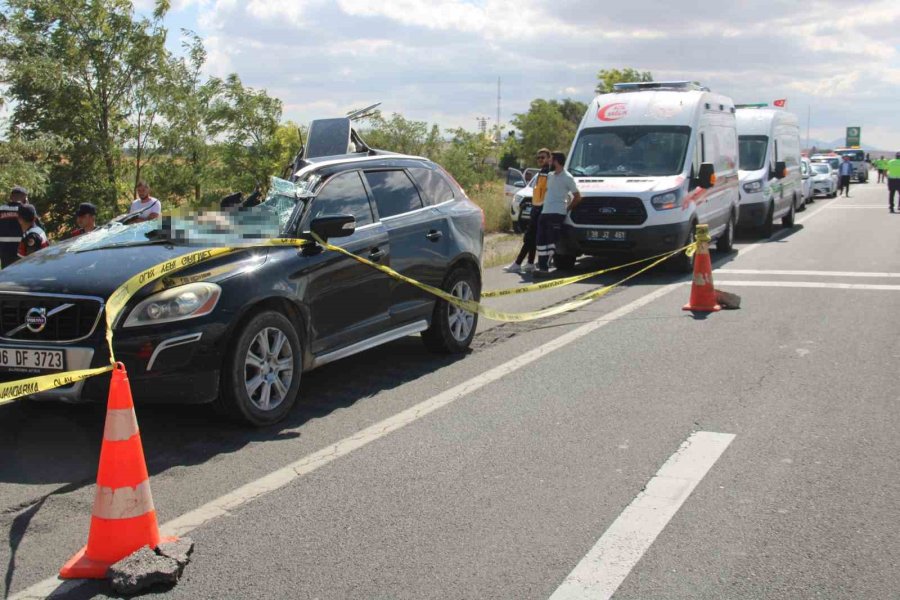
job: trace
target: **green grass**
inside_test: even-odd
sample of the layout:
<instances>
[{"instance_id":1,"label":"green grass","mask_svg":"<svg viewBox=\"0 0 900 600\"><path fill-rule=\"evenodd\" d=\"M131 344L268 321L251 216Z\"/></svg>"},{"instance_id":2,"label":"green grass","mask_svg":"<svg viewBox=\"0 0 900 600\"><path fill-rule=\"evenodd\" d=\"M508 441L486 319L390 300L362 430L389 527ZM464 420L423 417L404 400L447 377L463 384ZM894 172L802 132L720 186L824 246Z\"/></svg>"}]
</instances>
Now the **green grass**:
<instances>
[{"instance_id":1,"label":"green grass","mask_svg":"<svg viewBox=\"0 0 900 600\"><path fill-rule=\"evenodd\" d=\"M502 181L498 180L467 190L470 199L483 209L485 216L485 233L511 232L513 227L507 201L504 194L504 185Z\"/></svg>"}]
</instances>

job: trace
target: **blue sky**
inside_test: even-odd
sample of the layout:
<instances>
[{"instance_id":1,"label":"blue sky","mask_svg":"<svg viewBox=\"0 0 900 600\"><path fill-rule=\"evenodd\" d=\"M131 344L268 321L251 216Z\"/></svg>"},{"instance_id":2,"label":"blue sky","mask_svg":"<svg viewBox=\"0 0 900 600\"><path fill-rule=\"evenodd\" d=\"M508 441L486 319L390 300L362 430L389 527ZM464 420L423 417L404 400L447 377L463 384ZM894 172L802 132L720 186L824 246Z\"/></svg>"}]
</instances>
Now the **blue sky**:
<instances>
[{"instance_id":1,"label":"blue sky","mask_svg":"<svg viewBox=\"0 0 900 600\"><path fill-rule=\"evenodd\" d=\"M882 148L900 148L900 3L895 0L730 1L719 6L706 2L638 0L615 4L590 0L332 0L175 0L167 18L171 47L178 48L177 33L182 26L196 31L204 38L210 56L207 71L218 76L236 71L247 85L266 89L285 103L285 117L302 123L380 101L384 110L450 127L475 128L477 116L495 120L497 76L503 79L502 122L527 109L530 99L571 97L586 101L591 98L596 73L600 68L630 66L651 71L656 79L693 79L730 96L737 102L768 102L783 97L805 125L808 105L812 113L812 137L828 141L842 137L846 125L863 127L863 143ZM153 0L137 0L138 10L147 10Z\"/></svg>"}]
</instances>

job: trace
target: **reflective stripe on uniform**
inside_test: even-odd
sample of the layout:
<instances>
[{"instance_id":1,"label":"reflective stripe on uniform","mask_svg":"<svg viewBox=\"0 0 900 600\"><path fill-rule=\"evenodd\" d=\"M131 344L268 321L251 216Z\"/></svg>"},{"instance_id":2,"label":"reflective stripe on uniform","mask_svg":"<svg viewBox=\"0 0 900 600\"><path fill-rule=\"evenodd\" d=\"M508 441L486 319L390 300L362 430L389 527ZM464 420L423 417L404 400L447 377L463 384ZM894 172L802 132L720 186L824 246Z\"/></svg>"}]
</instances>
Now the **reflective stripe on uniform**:
<instances>
[{"instance_id":1,"label":"reflective stripe on uniform","mask_svg":"<svg viewBox=\"0 0 900 600\"><path fill-rule=\"evenodd\" d=\"M146 480L135 487L124 487L115 489L107 487L98 487L92 514L94 517L111 520L139 517L146 514L154 509L149 480Z\"/></svg>"},{"instance_id":2,"label":"reflective stripe on uniform","mask_svg":"<svg viewBox=\"0 0 900 600\"><path fill-rule=\"evenodd\" d=\"M133 408L126 409L112 409L108 410L104 430L104 441L124 441L129 439L139 432L138 424L136 418Z\"/></svg>"}]
</instances>

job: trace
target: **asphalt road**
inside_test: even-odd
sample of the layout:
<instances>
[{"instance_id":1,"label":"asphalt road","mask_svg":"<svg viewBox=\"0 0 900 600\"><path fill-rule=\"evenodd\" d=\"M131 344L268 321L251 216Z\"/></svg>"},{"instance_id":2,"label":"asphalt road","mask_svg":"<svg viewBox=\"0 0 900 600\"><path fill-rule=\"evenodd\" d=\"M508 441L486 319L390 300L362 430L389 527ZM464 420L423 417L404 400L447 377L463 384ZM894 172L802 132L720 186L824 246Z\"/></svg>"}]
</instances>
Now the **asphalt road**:
<instances>
[{"instance_id":1,"label":"asphalt road","mask_svg":"<svg viewBox=\"0 0 900 600\"><path fill-rule=\"evenodd\" d=\"M179 586L157 594L167 598L430 598L519 599L608 598L625 599L738 598L899 598L900 591L900 420L898 299L900 295L900 215L889 215L883 185L854 185L849 199L820 200L798 216L798 225L763 242L747 237L730 256L714 255L716 287L742 295L743 307L699 319L681 310L689 291L682 278L661 272L644 275L584 309L544 321L516 324L482 324L472 354L454 359L425 354L418 339L409 338L306 374L301 403L281 426L251 432L213 420L202 407L140 408L138 413L156 507L164 530L189 534L198 546ZM20 402L0 409L0 559L5 593L78 599L109 597L105 584L63 585L47 580L86 541L104 409ZM550 305L617 278L613 275L565 289L492 301L492 305L518 311ZM495 269L486 274L485 289L510 287L521 280ZM585 259L580 269L597 269L600 263Z\"/></svg>"}]
</instances>

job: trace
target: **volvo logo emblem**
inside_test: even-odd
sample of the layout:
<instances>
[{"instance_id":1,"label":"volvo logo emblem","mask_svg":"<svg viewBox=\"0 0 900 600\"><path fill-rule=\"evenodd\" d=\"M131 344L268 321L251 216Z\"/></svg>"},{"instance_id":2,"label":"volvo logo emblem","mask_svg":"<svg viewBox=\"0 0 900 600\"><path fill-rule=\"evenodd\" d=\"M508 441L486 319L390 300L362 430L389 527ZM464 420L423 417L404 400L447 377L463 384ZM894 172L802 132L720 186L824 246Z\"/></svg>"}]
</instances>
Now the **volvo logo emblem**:
<instances>
[{"instance_id":1,"label":"volvo logo emblem","mask_svg":"<svg viewBox=\"0 0 900 600\"><path fill-rule=\"evenodd\" d=\"M45 308L41 307L33 307L26 313L25 324L28 330L34 333L39 333L45 329L47 322L47 312Z\"/></svg>"}]
</instances>

